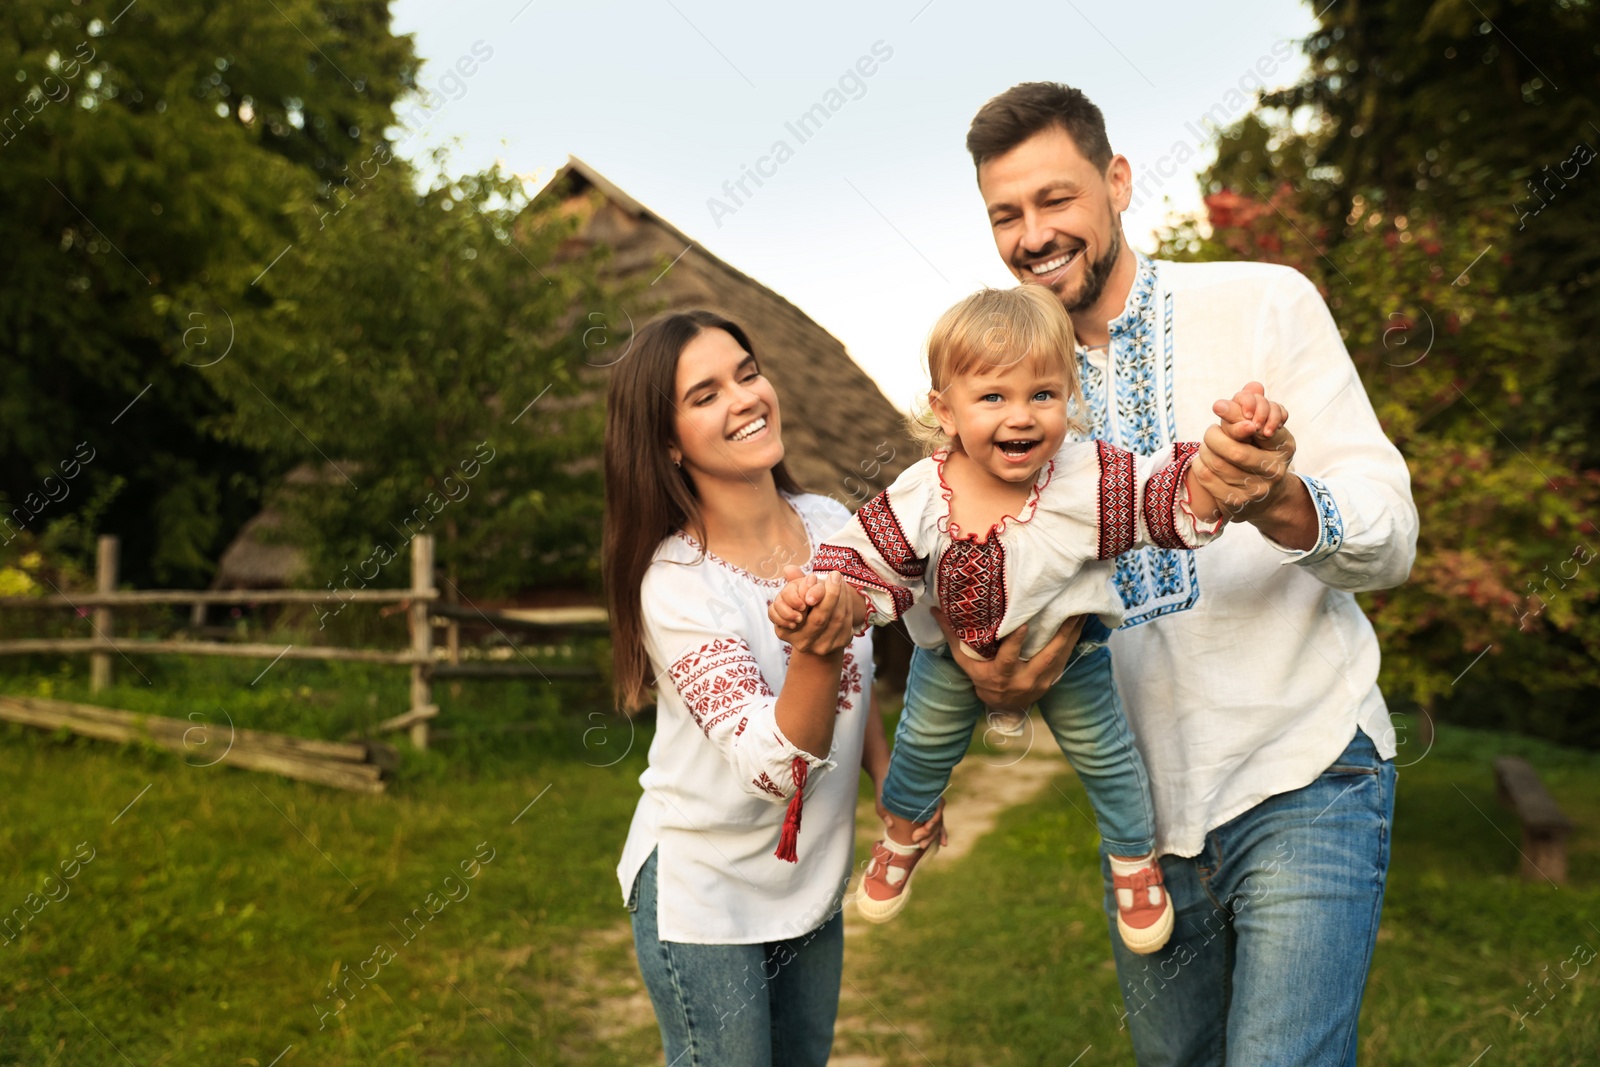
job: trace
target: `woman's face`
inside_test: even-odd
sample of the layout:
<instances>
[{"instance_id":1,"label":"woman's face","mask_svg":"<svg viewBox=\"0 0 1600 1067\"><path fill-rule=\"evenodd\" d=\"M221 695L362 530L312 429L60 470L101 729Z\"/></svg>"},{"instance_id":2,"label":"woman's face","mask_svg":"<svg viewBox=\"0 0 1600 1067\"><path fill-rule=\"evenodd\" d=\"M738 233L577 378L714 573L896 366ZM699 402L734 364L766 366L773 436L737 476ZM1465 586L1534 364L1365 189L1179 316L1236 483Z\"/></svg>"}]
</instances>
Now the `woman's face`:
<instances>
[{"instance_id":1,"label":"woman's face","mask_svg":"<svg viewBox=\"0 0 1600 1067\"><path fill-rule=\"evenodd\" d=\"M685 346L678 361L675 386L676 440L670 453L694 478L755 481L784 458L777 397L769 381L760 373L754 357L745 351L731 335L719 328L706 328Z\"/></svg>"}]
</instances>

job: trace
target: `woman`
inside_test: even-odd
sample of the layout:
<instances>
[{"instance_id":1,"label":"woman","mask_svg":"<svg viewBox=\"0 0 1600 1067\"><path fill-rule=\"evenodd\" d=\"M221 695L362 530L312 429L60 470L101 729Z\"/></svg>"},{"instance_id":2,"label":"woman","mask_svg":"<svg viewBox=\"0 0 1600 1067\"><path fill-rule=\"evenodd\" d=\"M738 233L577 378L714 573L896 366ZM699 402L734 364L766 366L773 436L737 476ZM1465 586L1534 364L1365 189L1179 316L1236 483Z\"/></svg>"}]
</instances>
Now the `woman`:
<instances>
[{"instance_id":1,"label":"woman","mask_svg":"<svg viewBox=\"0 0 1600 1067\"><path fill-rule=\"evenodd\" d=\"M803 493L785 468L778 399L741 327L707 310L660 316L642 329L610 381L605 452L606 506L602 567L611 616L617 699L626 711L645 707L656 689L657 728L618 875L632 921L639 966L657 1014L669 1065L825 1065L831 1046L842 968L842 900L850 873L858 767L880 786L888 752L872 688L871 636L851 634L846 588L832 575L801 629L780 642L766 616L767 603L785 582L808 569L813 547L850 518L847 509L825 497ZM1019 666L1020 632L991 664L969 665L982 695L998 706L1026 706L1059 674L1074 634L1063 634L1038 656Z\"/></svg>"},{"instance_id":2,"label":"woman","mask_svg":"<svg viewBox=\"0 0 1600 1067\"><path fill-rule=\"evenodd\" d=\"M878 781L887 762L886 744L872 695L871 637L852 635L844 587L834 581L790 645L779 641L766 617L766 604L786 576L807 567L814 544L849 518L846 509L825 497L803 494L784 466L779 403L742 328L711 312L693 311L659 317L639 332L629 356L614 369L608 401L603 572L612 618L617 699L630 712L645 706L656 688L657 730L618 875L632 918L639 965L656 1010L669 1064L825 1064L830 1050L842 968L842 899L850 872L858 767Z\"/></svg>"}]
</instances>

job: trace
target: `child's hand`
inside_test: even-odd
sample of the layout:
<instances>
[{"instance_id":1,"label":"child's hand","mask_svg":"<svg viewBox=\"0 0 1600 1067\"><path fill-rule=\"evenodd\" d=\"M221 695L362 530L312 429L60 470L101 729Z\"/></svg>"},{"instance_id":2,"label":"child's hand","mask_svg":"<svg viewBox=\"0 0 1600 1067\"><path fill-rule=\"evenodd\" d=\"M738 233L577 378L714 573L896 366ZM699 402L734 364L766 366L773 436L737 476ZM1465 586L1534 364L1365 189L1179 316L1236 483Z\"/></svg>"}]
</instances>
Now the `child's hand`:
<instances>
[{"instance_id":1,"label":"child's hand","mask_svg":"<svg viewBox=\"0 0 1600 1067\"><path fill-rule=\"evenodd\" d=\"M792 630L803 624L810 607L806 600L806 592L816 580L810 575L803 575L797 578L791 578L769 605L768 618L778 630Z\"/></svg>"},{"instance_id":2,"label":"child's hand","mask_svg":"<svg viewBox=\"0 0 1600 1067\"><path fill-rule=\"evenodd\" d=\"M1253 440L1259 447L1270 447L1270 440L1287 421L1288 413L1283 406L1268 399L1264 394L1264 389L1258 382L1251 382L1227 401L1217 401L1212 409L1220 418L1224 432L1237 441Z\"/></svg>"},{"instance_id":3,"label":"child's hand","mask_svg":"<svg viewBox=\"0 0 1600 1067\"><path fill-rule=\"evenodd\" d=\"M1209 431L1201 446L1195 465L1191 467L1189 484L1195 515L1211 522L1214 512L1201 510L1207 500L1231 521L1238 521L1266 497L1275 481L1287 470L1296 448L1294 437L1286 425L1288 414L1283 406L1268 399L1261 383L1251 382L1227 401L1218 400L1212 407L1221 420L1220 430L1226 438L1269 454L1251 459L1247 467L1240 467L1236 456L1231 463L1220 458L1211 444L1225 445ZM1198 472L1209 472L1214 485L1208 490Z\"/></svg>"},{"instance_id":4,"label":"child's hand","mask_svg":"<svg viewBox=\"0 0 1600 1067\"><path fill-rule=\"evenodd\" d=\"M788 582L769 605L769 619L779 631L791 631L799 627L805 620L811 608L821 602L824 592L821 578L813 573L804 573L797 567L791 565L784 568L783 575Z\"/></svg>"}]
</instances>

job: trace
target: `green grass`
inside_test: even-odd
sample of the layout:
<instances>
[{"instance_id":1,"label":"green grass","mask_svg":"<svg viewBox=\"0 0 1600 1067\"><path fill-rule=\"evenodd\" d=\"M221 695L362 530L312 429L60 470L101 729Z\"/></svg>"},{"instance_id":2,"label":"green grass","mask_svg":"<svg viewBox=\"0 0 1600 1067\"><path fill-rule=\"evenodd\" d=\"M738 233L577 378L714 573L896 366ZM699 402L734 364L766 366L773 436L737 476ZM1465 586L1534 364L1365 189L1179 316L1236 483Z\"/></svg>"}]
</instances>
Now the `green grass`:
<instances>
[{"instance_id":1,"label":"green grass","mask_svg":"<svg viewBox=\"0 0 1600 1067\"><path fill-rule=\"evenodd\" d=\"M0 1065L161 1063L306 1064L571 1064L588 1067L654 1062L660 1048L646 1007L623 1023L592 1007L635 968L614 875L651 734L591 712L601 701L591 687L482 682L439 687L440 723L464 735L407 758L386 796L364 797L223 767L203 767L208 751L177 755L0 726L0 774L7 796L0 828L0 920L25 903L81 842L95 854L9 945L0 938ZM1433 752L1401 772L1390 888L1362 1024L1363 1063L1465 1065L1492 1043L1482 1065L1600 1063L1595 959L1519 1031L1511 1009L1532 1010L1525 983L1559 967L1580 943L1600 949L1600 791L1600 756L1503 736L1446 728ZM1132 1063L1106 940L1092 828L1074 808L1089 805L1069 774L1033 804L1010 813L968 858L920 888L915 908L856 953L848 977L917 1043L887 1027L869 1039L891 1064L1064 1064L1093 1044L1083 1063ZM119 686L95 699L108 705L221 723L332 737L404 707L403 671L282 661L257 681L262 664L139 658L150 684L119 662ZM1571 844L1571 884L1558 889L1517 879L1516 821L1495 804L1489 758L1505 751L1529 755L1578 827ZM0 691L88 699L80 675L0 675ZM326 982L372 958L380 944L394 954L363 988L352 979L344 1011L327 1018ZM437 914L409 939L397 927L433 893ZM459 877L482 843L495 854L471 881ZM471 892L440 907L447 874ZM496 732L512 722L534 725L528 733Z\"/></svg>"},{"instance_id":2,"label":"green grass","mask_svg":"<svg viewBox=\"0 0 1600 1067\"><path fill-rule=\"evenodd\" d=\"M1564 989L1552 978L1548 1006L1520 1029L1511 1009L1532 1012L1538 1005L1524 983L1560 969L1580 944L1600 952L1600 878L1600 756L1504 735L1446 728L1431 753L1400 773L1391 870L1382 925L1361 1019L1361 1061L1375 1065L1466 1064L1491 1044L1484 1065L1592 1065L1600 1061L1600 958L1581 968ZM877 1050L892 1064L1064 1064L1092 1044L1084 1063L1133 1063L1127 1032L1119 1029L1121 1002L1109 955L1093 829L1073 806L1089 811L1087 799L1070 773L1033 804L1013 812L962 863L920 887L914 909L882 931L856 980L888 1017L913 1026L916 1048L893 1032L879 1037ZM1496 805L1490 759L1504 753L1527 755L1578 827L1570 842L1571 882L1560 888L1519 880L1516 819Z\"/></svg>"},{"instance_id":3,"label":"green grass","mask_svg":"<svg viewBox=\"0 0 1600 1067\"><path fill-rule=\"evenodd\" d=\"M268 1064L288 1047L280 1065L378 1063L638 1063L655 1038L603 1048L590 1041L566 983L578 936L625 921L613 870L632 810L650 734L588 714L573 696L538 685L466 683L456 699L441 685L442 725L480 729L513 720L540 724L533 734L483 734L410 755L389 794L373 798L200 763L210 756L180 756L51 735L15 726L0 727L0 778L7 790L0 845L0 919L18 906L39 908L14 942L0 941L0 1064ZM100 703L174 715L227 707L237 725L337 735L402 674L282 662L268 676L275 688L258 694L248 684L261 667L204 660L185 669L139 663L157 685L108 691ZM348 982L346 1008L332 1017L326 982L367 962L368 983ZM68 883L46 882L81 842L94 856ZM52 678L52 696L81 697L81 678ZM609 968L633 967L625 945L602 950ZM39 693L39 680L11 676L0 691ZM494 857L468 881L459 866L491 851ZM429 915L429 893L436 916L402 927L415 908ZM38 907L45 888L60 899Z\"/></svg>"}]
</instances>

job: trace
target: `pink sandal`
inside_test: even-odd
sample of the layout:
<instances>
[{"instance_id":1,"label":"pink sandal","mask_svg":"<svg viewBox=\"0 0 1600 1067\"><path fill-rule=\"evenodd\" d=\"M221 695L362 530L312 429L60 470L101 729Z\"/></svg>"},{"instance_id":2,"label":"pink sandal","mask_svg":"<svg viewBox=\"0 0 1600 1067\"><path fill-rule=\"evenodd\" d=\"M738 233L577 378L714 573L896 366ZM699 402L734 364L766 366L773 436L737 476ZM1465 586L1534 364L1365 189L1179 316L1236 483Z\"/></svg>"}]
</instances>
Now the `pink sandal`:
<instances>
[{"instance_id":1,"label":"pink sandal","mask_svg":"<svg viewBox=\"0 0 1600 1067\"><path fill-rule=\"evenodd\" d=\"M907 855L891 851L881 839L872 845L872 858L864 873L856 902L858 913L869 922L882 923L894 918L904 906L909 897L911 879L918 864L939 850L938 828L935 824L932 836L926 845Z\"/></svg>"},{"instance_id":2,"label":"pink sandal","mask_svg":"<svg viewBox=\"0 0 1600 1067\"><path fill-rule=\"evenodd\" d=\"M1165 889L1161 870L1157 860L1152 858L1149 864L1128 875L1113 875L1112 880L1118 906L1117 927L1125 946L1135 954L1150 954L1162 948L1169 940L1174 924L1174 912ZM1127 900L1124 904L1124 890Z\"/></svg>"}]
</instances>

